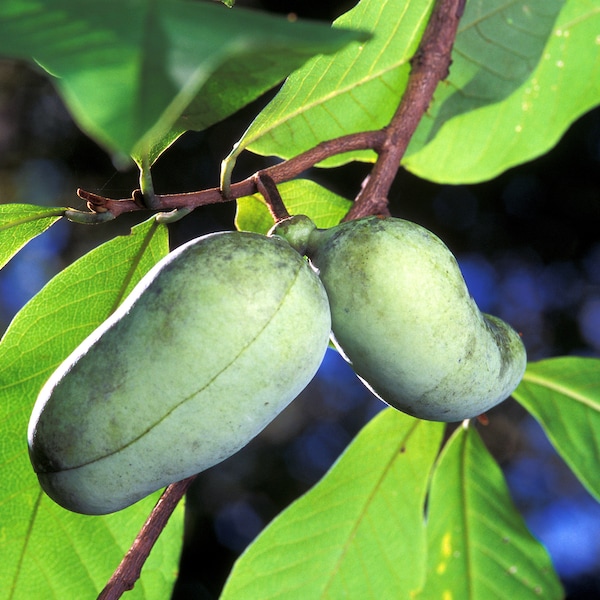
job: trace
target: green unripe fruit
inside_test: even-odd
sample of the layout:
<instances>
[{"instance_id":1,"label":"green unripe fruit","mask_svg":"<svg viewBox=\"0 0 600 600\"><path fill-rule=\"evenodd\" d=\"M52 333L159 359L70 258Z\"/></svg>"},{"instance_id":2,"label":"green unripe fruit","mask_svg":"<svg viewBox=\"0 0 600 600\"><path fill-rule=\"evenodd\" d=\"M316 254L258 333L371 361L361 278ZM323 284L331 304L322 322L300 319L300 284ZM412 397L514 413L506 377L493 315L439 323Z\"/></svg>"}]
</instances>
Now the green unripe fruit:
<instances>
[{"instance_id":1,"label":"green unripe fruit","mask_svg":"<svg viewBox=\"0 0 600 600\"><path fill-rule=\"evenodd\" d=\"M329 297L334 342L360 378L385 402L402 411L423 419L451 422L475 417L507 398L521 381L526 365L526 352L519 335L500 319L481 313L469 293L455 258L441 240L423 227L401 219L370 217L348 222L327 230L312 229L303 245L307 255L319 273ZM272 233L279 234L293 228L293 217L281 228L277 225ZM304 221L301 228L308 230Z\"/></svg>"},{"instance_id":2,"label":"green unripe fruit","mask_svg":"<svg viewBox=\"0 0 600 600\"><path fill-rule=\"evenodd\" d=\"M143 278L119 309L68 357L40 392L29 426L30 458L43 488L56 502L73 511L89 514L103 514L120 510L158 489L215 465L243 447L301 392L317 371L326 350L330 332L330 314L325 289L308 263L283 240L249 233L232 232L209 235L180 247L162 260Z\"/></svg>"}]
</instances>

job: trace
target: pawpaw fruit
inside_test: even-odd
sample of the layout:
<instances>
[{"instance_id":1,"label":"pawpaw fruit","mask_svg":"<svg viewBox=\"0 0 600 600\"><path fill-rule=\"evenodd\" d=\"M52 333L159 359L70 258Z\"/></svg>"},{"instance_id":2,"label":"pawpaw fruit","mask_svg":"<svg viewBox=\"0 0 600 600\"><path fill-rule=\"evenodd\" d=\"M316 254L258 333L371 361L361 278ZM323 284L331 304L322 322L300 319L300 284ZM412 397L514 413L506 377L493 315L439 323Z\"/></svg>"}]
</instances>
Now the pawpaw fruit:
<instances>
[{"instance_id":1,"label":"pawpaw fruit","mask_svg":"<svg viewBox=\"0 0 600 600\"><path fill-rule=\"evenodd\" d=\"M117 511L170 483L181 480L219 463L247 444L295 398L314 376L326 351L330 333L330 313L325 289L308 263L283 240L250 233L230 232L209 235L192 241L171 252L143 278L119 308L62 363L41 390L30 420L28 435L31 462L43 489L60 505L78 513L101 514Z\"/></svg>"},{"instance_id":2,"label":"pawpaw fruit","mask_svg":"<svg viewBox=\"0 0 600 600\"><path fill-rule=\"evenodd\" d=\"M347 222L326 230L318 230L305 216L299 215L278 223L269 234L285 237L300 252L309 257L327 291L331 309L333 342L361 379L374 393L391 406L418 418L448 422L458 421L478 416L507 398L521 381L526 365L526 351L520 336L501 319L481 312L469 292L457 262L447 246L435 235L423 227L403 219L370 217Z\"/></svg>"}]
</instances>

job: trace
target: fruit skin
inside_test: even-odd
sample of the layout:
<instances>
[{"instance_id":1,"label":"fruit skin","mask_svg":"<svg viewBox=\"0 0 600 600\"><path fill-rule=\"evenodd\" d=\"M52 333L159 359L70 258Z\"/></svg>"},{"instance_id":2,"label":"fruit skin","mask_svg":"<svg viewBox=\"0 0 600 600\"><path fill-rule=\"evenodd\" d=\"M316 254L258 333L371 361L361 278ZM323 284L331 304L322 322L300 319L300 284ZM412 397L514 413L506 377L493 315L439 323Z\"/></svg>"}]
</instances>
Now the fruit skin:
<instances>
[{"instance_id":1,"label":"fruit skin","mask_svg":"<svg viewBox=\"0 0 600 600\"><path fill-rule=\"evenodd\" d=\"M325 290L307 262L283 240L249 233L232 232L212 234L188 243L165 257L139 283L117 311L64 361L40 392L29 423L29 455L44 491L63 507L85 514L103 514L120 510L169 483L191 476L229 457L256 436L309 383L322 361L330 335L330 314Z\"/></svg>"},{"instance_id":2,"label":"fruit skin","mask_svg":"<svg viewBox=\"0 0 600 600\"><path fill-rule=\"evenodd\" d=\"M526 365L526 352L519 335L500 319L481 313L469 293L455 258L439 238L419 225L397 218L366 217L325 230L313 230L303 244L328 293L332 316L333 341L358 375L375 394L395 408L422 419L450 422L475 417L507 398L521 381ZM293 230L293 222L285 227Z\"/></svg>"}]
</instances>

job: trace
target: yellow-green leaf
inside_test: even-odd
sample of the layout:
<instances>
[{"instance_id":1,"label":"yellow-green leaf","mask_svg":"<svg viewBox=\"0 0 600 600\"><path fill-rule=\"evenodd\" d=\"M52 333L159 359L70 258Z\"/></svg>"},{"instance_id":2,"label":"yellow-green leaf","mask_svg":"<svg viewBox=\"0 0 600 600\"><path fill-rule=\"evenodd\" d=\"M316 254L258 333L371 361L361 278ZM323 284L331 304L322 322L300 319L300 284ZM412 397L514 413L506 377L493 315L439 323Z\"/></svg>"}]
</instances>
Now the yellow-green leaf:
<instances>
[{"instance_id":1,"label":"yellow-green leaf","mask_svg":"<svg viewBox=\"0 0 600 600\"><path fill-rule=\"evenodd\" d=\"M560 357L528 364L525 376L513 396L539 422L558 452L582 483L596 498L600 500L600 471L598 467L600 459L600 358Z\"/></svg>"},{"instance_id":2,"label":"yellow-green leaf","mask_svg":"<svg viewBox=\"0 0 600 600\"><path fill-rule=\"evenodd\" d=\"M427 528L428 566L426 583L421 593L415 597L421 600L505 600L511 598L522 600L557 600L563 597L561 585L554 571L547 551L532 535L512 502L500 468L488 452L475 428L459 427L446 445L434 470L428 499Z\"/></svg>"},{"instance_id":3,"label":"yellow-green leaf","mask_svg":"<svg viewBox=\"0 0 600 600\"><path fill-rule=\"evenodd\" d=\"M5 597L14 600L38 598L68 600L96 597L122 558L156 501L156 496L144 500L120 513L99 517L76 515L61 508L43 494L29 460L27 446L27 427L30 413L40 388L59 363L98 325L110 314L136 283L168 250L166 226L157 225L154 218L134 228L130 235L116 238L85 255L51 280L15 317L0 342L0 419L3 440L0 444L0 473L3 483L0 493L0 538L2 542L2 560L0 564L0 586ZM180 509L164 533L145 568L145 581L127 597L162 600L169 595L176 573L183 515Z\"/></svg>"},{"instance_id":4,"label":"yellow-green leaf","mask_svg":"<svg viewBox=\"0 0 600 600\"><path fill-rule=\"evenodd\" d=\"M33 238L42 233L63 216L65 208L37 206L25 204L5 204L0 206L0 269L4 266L15 254Z\"/></svg>"},{"instance_id":5,"label":"yellow-green leaf","mask_svg":"<svg viewBox=\"0 0 600 600\"><path fill-rule=\"evenodd\" d=\"M430 470L437 454L443 430L443 424L417 420L389 407L373 419L360 433L338 461L319 483L274 520L238 560L225 587L221 600L290 600L355 598L363 600L407 599L422 585L425 565L425 548L423 508Z\"/></svg>"}]
</instances>

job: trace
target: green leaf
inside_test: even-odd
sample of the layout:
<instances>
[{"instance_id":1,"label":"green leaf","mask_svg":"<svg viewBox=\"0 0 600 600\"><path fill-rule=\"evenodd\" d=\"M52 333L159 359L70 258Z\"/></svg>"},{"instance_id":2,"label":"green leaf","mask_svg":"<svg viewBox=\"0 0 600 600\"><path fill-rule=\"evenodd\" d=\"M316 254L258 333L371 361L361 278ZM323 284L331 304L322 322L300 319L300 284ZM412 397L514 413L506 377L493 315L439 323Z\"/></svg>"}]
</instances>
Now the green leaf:
<instances>
[{"instance_id":1,"label":"green leaf","mask_svg":"<svg viewBox=\"0 0 600 600\"><path fill-rule=\"evenodd\" d=\"M50 599L67 600L93 599L98 595L127 551L158 498L156 494L123 511L104 517L90 517L68 512L55 504L40 491L35 496L33 490L27 497L35 506L21 507L10 520L3 522L3 529L10 543L3 542L3 560L11 559L10 563L2 563L0 571L5 597L14 600ZM183 531L183 506L178 506L146 562L140 579L132 590L123 597L129 600L163 600L170 597L177 571ZM30 529L23 536L12 520L21 518ZM13 564L13 556L20 552L18 564Z\"/></svg>"},{"instance_id":2,"label":"green leaf","mask_svg":"<svg viewBox=\"0 0 600 600\"><path fill-rule=\"evenodd\" d=\"M31 240L42 233L63 216L65 208L48 207L23 204L5 204L0 206L0 269Z\"/></svg>"},{"instance_id":3,"label":"green leaf","mask_svg":"<svg viewBox=\"0 0 600 600\"><path fill-rule=\"evenodd\" d=\"M428 554L428 573L426 585L417 598L428 600L432 598L470 600L540 599L551 600L563 597L563 592L546 550L530 533L512 502L500 468L489 454L475 429L460 427L446 445L433 474L428 501L427 524Z\"/></svg>"},{"instance_id":4,"label":"green leaf","mask_svg":"<svg viewBox=\"0 0 600 600\"><path fill-rule=\"evenodd\" d=\"M0 494L0 528L3 540L0 567L0 585L10 599L59 598L66 600L95 597L119 563L154 504L156 497L147 499L120 513L103 517L76 515L61 508L43 494L29 462L26 439L29 416L40 388L59 363L98 325L109 315L136 283L168 251L167 228L156 224L154 218L133 228L131 235L119 237L93 250L53 278L15 317L0 342L0 421L1 425L0 466L3 485ZM180 510L160 540L146 568L145 582L134 590L130 598L167 598L174 580L182 527L182 514Z\"/></svg>"},{"instance_id":5,"label":"green leaf","mask_svg":"<svg viewBox=\"0 0 600 600\"><path fill-rule=\"evenodd\" d=\"M238 9L231 11L218 4L172 0L157 2L150 0L104 0L100 1L54 0L51 4L38 0L5 0L0 6L0 55L34 60L56 77L55 83L73 116L85 132L106 147L122 156L135 155L140 162L152 162L183 130L204 128L237 110L277 83L309 58L320 53L334 52L359 36L354 32L332 31L327 24L304 22L289 23L285 18Z\"/></svg>"},{"instance_id":6,"label":"green leaf","mask_svg":"<svg viewBox=\"0 0 600 600\"><path fill-rule=\"evenodd\" d=\"M383 598L406 599L421 585L425 567L423 508L429 473L438 450L443 430L443 424L417 420L388 407L366 426L324 478L309 492L298 500L272 522L238 560L226 584L221 600L248 600L340 598L344 597L379 600Z\"/></svg>"},{"instance_id":7,"label":"green leaf","mask_svg":"<svg viewBox=\"0 0 600 600\"><path fill-rule=\"evenodd\" d=\"M530 160L550 149L574 120L600 102L599 44L600 13L590 0L519 0L507 3L502 0L469 0L459 28L448 79L441 83L407 150L402 165L423 178L446 183L471 183L489 179L514 165ZM422 34L432 4L424 0L391 0L385 1L365 0L335 22L337 26L361 27L374 33L374 38L359 48L348 47L334 57L315 58L290 77L279 93L250 126L229 158L226 169L245 148L260 154L289 158L325 140L360 131L379 129L389 122L405 89L409 71L409 61ZM320 166L333 166L353 160L372 161L376 156L371 150L341 154L324 161Z\"/></svg>"},{"instance_id":8,"label":"green leaf","mask_svg":"<svg viewBox=\"0 0 600 600\"><path fill-rule=\"evenodd\" d=\"M366 44L349 46L332 57L316 57L290 76L276 97L254 121L228 159L228 163L247 148L256 153L290 158L326 140L350 133L381 128L388 123L405 88L410 68L409 61L417 47L434 0L362 0L359 4L334 22L334 27L366 31L375 34ZM349 153L328 160L327 165L340 164L365 153ZM372 160L375 155L371 152L365 155Z\"/></svg>"},{"instance_id":9,"label":"green leaf","mask_svg":"<svg viewBox=\"0 0 600 600\"><path fill-rule=\"evenodd\" d=\"M600 103L600 12L596 3L585 0L542 0L508 3L471 0L467 5L467 13L461 25L448 83L442 83L436 92L435 100L412 140L403 163L405 167L421 177L445 183L470 183L490 179L507 169L543 154L555 145L571 123L584 113ZM556 23L551 24L561 7Z\"/></svg>"},{"instance_id":10,"label":"green leaf","mask_svg":"<svg viewBox=\"0 0 600 600\"><path fill-rule=\"evenodd\" d=\"M598 467L600 448L600 359L572 357L561 357L528 364L525 376L513 396L539 422L558 452L582 483L596 498L600 500L600 473Z\"/></svg>"},{"instance_id":11,"label":"green leaf","mask_svg":"<svg viewBox=\"0 0 600 600\"><path fill-rule=\"evenodd\" d=\"M337 225L349 210L352 203L310 180L299 179L277 185L289 214L302 214L310 217L319 228L328 228ZM266 234L275 222L260 194L251 195L237 200L236 226L239 231L249 231Z\"/></svg>"}]
</instances>

